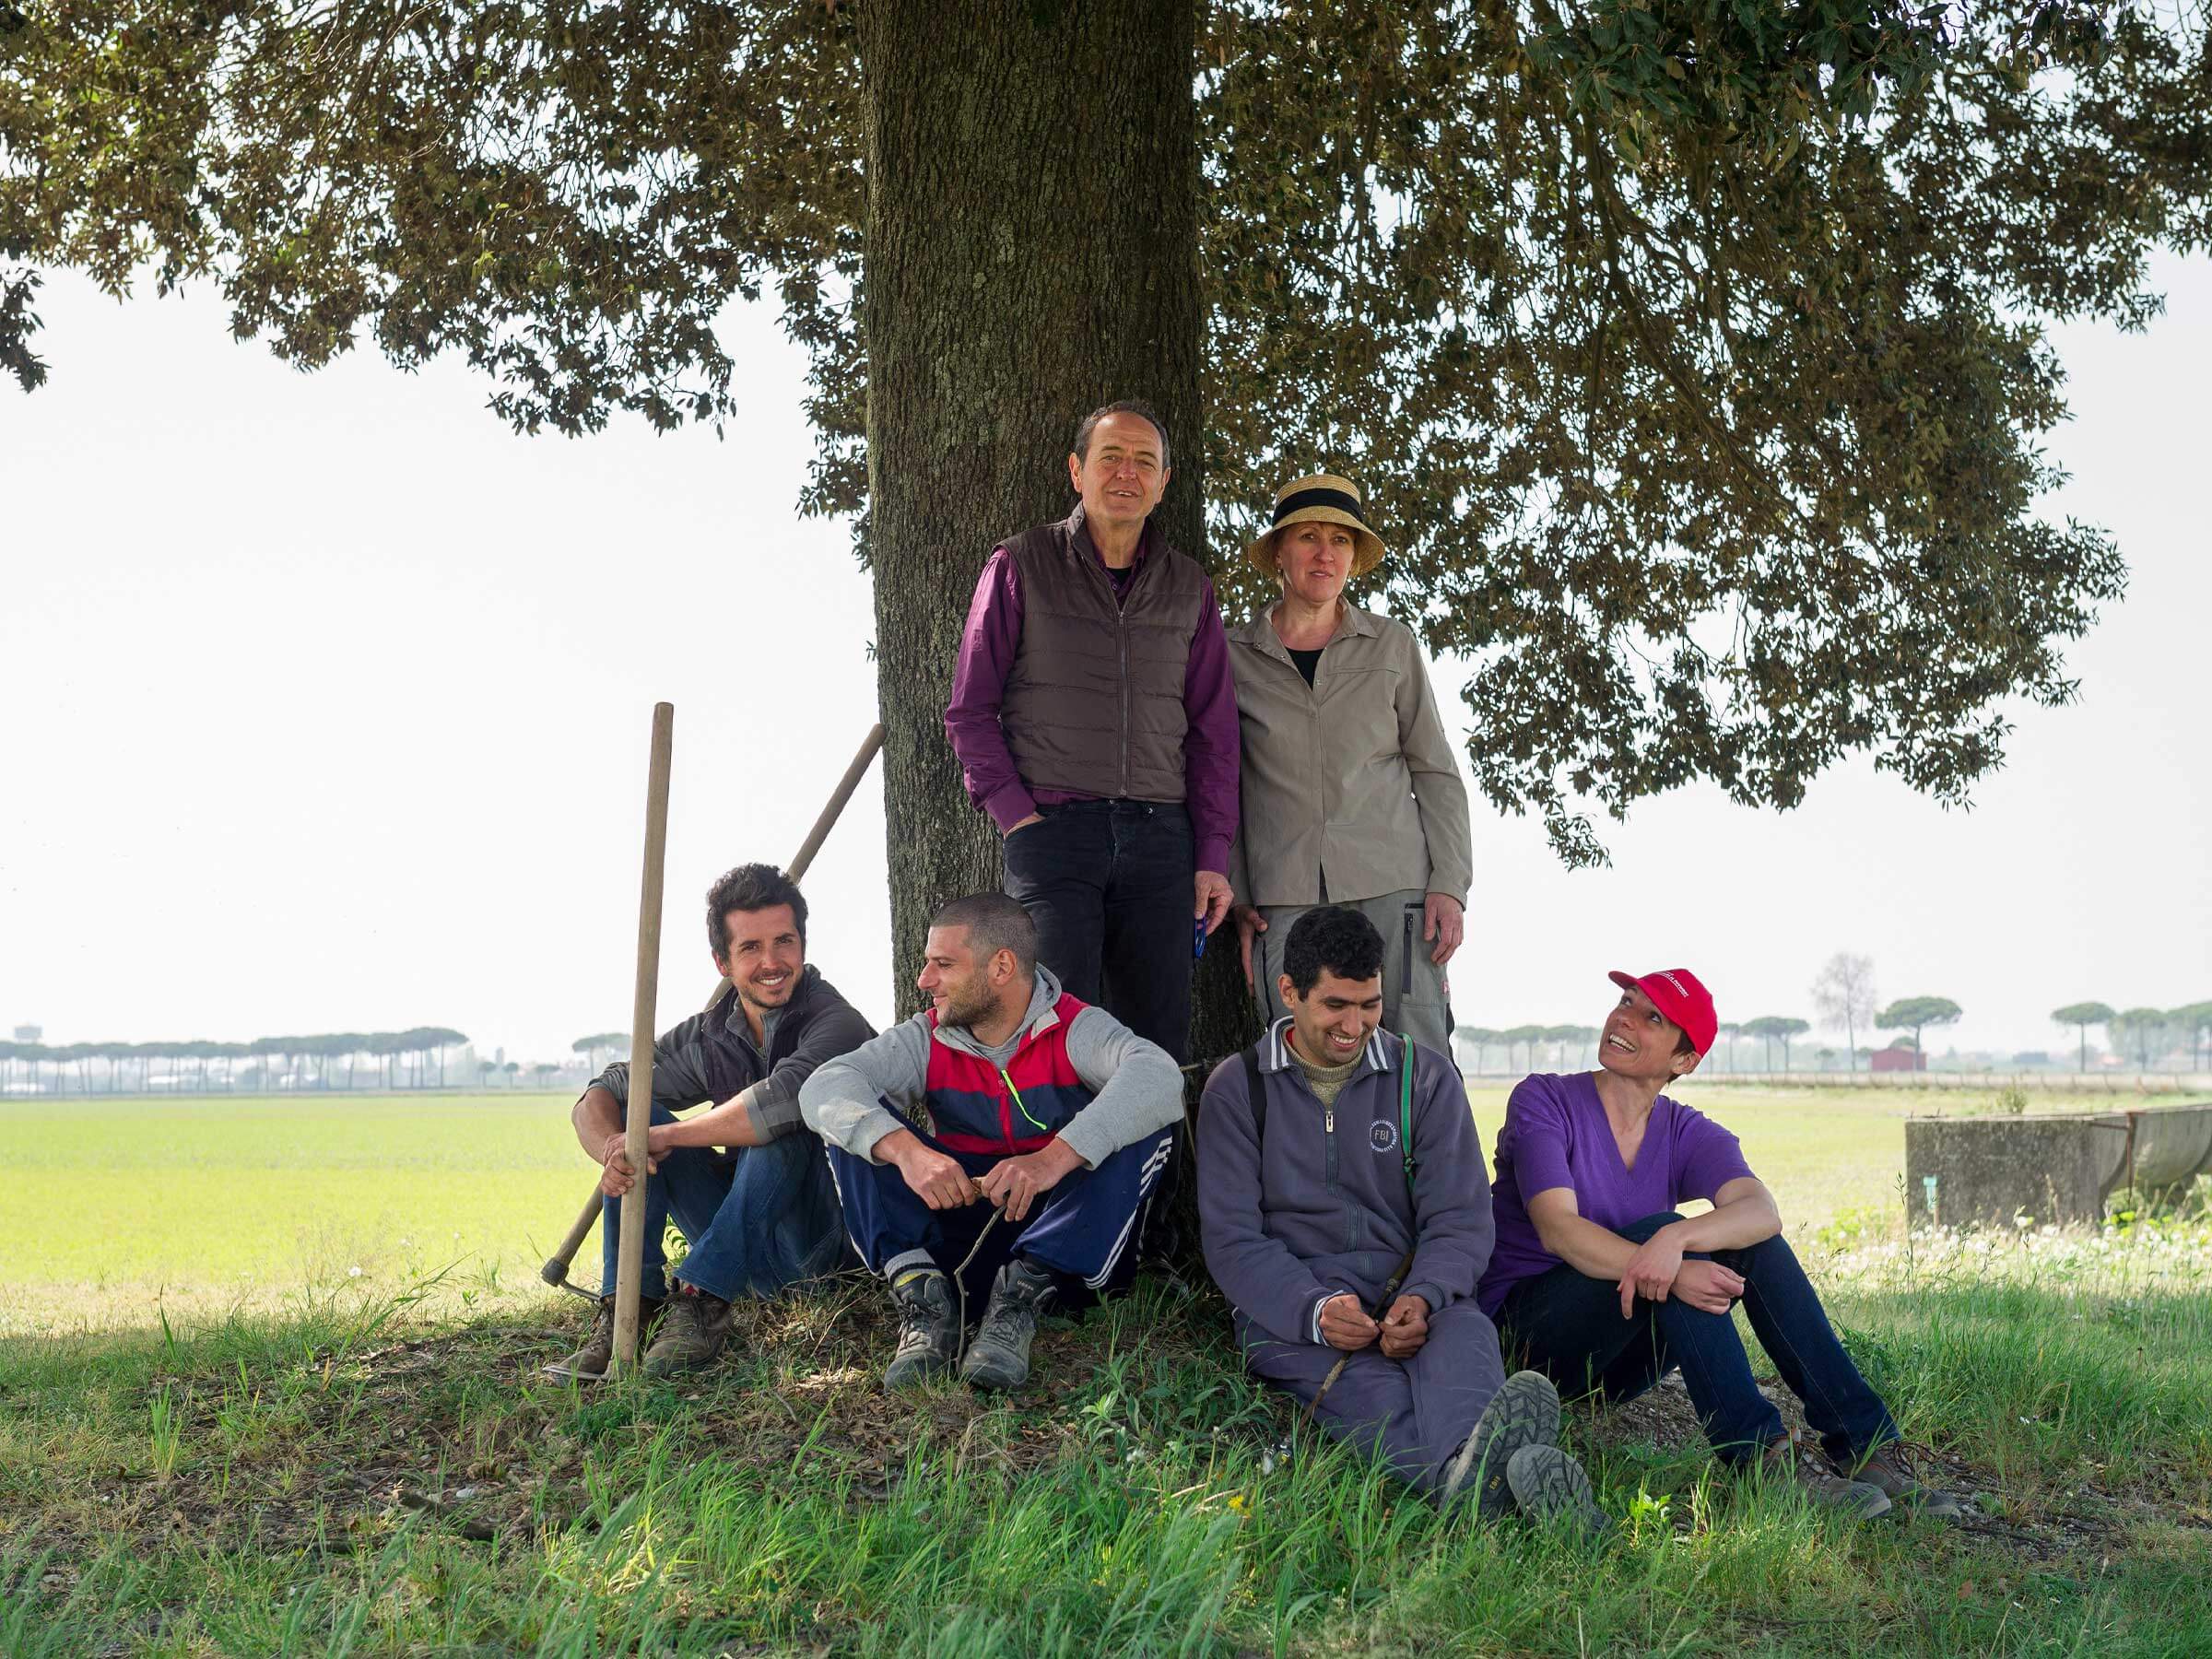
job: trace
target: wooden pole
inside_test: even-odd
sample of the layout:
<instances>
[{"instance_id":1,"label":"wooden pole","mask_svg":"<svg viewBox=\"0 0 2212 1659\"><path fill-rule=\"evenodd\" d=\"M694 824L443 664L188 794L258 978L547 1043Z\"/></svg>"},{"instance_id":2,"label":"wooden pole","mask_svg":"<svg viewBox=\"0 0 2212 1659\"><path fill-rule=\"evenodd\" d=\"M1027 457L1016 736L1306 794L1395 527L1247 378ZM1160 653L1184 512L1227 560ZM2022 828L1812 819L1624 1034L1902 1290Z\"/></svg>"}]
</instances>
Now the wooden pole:
<instances>
[{"instance_id":1,"label":"wooden pole","mask_svg":"<svg viewBox=\"0 0 2212 1659\"><path fill-rule=\"evenodd\" d=\"M885 726L879 722L873 726L841 779L794 856L785 867L785 873L794 883L800 883L885 740ZM720 978L703 1006L710 1011L731 986L726 975Z\"/></svg>"},{"instance_id":2,"label":"wooden pole","mask_svg":"<svg viewBox=\"0 0 2212 1659\"><path fill-rule=\"evenodd\" d=\"M609 1374L636 1363L646 1212L647 1155L656 1025L656 1000L674 706L661 701L653 709L641 880L626 1132L626 1155L634 1181L622 1209L618 1245L613 1352Z\"/></svg>"}]
</instances>

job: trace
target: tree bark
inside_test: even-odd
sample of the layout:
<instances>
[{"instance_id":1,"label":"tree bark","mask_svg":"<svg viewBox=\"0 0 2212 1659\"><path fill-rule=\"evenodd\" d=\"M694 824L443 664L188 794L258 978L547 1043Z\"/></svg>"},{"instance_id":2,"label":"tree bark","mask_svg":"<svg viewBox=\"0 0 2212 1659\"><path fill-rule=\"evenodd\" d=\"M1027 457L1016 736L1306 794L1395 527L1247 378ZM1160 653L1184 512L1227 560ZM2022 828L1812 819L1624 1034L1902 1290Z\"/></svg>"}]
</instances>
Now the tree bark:
<instances>
[{"instance_id":1,"label":"tree bark","mask_svg":"<svg viewBox=\"0 0 2212 1659\"><path fill-rule=\"evenodd\" d=\"M1193 7L1188 0L982 0L957 15L921 0L869 0L857 13L867 122L864 321L867 355L868 558L874 580L896 1002L901 1015L919 1006L912 982L931 912L948 899L1000 884L1000 841L989 818L969 801L942 724L967 609L980 568L1000 538L1065 515L1075 502L1065 464L1077 420L1117 398L1145 398L1168 425L1171 479L1155 521L1171 544L1204 562L1199 469L1200 347Z\"/></svg>"}]
</instances>

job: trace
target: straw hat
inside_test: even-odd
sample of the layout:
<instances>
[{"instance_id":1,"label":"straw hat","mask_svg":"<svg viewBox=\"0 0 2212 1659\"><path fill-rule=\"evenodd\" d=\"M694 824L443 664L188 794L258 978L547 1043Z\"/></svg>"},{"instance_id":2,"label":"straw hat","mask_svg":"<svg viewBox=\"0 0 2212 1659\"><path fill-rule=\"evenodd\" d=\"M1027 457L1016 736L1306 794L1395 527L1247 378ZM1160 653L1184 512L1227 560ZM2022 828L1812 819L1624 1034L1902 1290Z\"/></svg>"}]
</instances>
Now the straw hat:
<instances>
[{"instance_id":1,"label":"straw hat","mask_svg":"<svg viewBox=\"0 0 2212 1659\"><path fill-rule=\"evenodd\" d=\"M1265 575L1277 575L1280 568L1272 545L1277 533L1292 524L1315 521L1343 525L1355 533L1355 554L1350 575L1356 578L1373 569L1386 556L1383 545L1361 516L1361 500L1357 487L1343 477L1323 474L1298 478L1277 493L1270 529L1247 546L1246 558L1253 566Z\"/></svg>"}]
</instances>

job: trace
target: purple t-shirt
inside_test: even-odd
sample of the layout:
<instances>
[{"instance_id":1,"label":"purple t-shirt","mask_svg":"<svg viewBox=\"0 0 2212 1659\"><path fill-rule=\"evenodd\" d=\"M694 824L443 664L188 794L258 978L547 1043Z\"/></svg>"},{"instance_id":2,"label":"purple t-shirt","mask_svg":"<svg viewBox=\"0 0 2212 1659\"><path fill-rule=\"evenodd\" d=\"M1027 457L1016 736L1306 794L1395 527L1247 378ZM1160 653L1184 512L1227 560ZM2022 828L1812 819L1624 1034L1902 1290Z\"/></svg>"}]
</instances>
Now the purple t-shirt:
<instances>
[{"instance_id":1,"label":"purple t-shirt","mask_svg":"<svg viewBox=\"0 0 2212 1659\"><path fill-rule=\"evenodd\" d=\"M1691 1199L1710 1200L1730 1181L1752 1174L1735 1135L1699 1112L1663 1095L1655 1102L1632 1170L1625 1168L1593 1074L1533 1074L1514 1088L1496 1143L1492 1185L1495 1244L1477 1294L1478 1306L1493 1318L1514 1285L1560 1265L1560 1259L1546 1250L1526 1208L1525 1198L1560 1186L1573 1189L1581 1217L1615 1230Z\"/></svg>"}]
</instances>

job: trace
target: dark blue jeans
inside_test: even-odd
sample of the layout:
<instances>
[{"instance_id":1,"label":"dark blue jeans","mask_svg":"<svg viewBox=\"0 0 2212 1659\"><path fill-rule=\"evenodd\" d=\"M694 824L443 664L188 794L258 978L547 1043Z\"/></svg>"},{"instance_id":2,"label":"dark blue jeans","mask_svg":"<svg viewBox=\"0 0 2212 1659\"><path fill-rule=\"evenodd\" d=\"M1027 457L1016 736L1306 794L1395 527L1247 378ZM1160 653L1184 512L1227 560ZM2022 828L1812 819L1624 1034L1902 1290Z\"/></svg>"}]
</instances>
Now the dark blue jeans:
<instances>
[{"instance_id":1,"label":"dark blue jeans","mask_svg":"<svg viewBox=\"0 0 2212 1659\"><path fill-rule=\"evenodd\" d=\"M1708 1440L1724 1463L1754 1459L1766 1443L1785 1432L1778 1411L1757 1388L1745 1347L1729 1315L1703 1312L1676 1299L1658 1303L1639 1298L1624 1320L1615 1282L1590 1277L1565 1263L1512 1288L1499 1312L1505 1351L1548 1375L1564 1393L1595 1393L1611 1401L1630 1398L1649 1389L1677 1365ZM1900 1435L1888 1409L1845 1353L1794 1253L1780 1235L1748 1247L1689 1254L1717 1262L1745 1279L1743 1304L1752 1329L1831 1457L1845 1464ZM1680 1216L1666 1211L1615 1230L1638 1244Z\"/></svg>"},{"instance_id":2,"label":"dark blue jeans","mask_svg":"<svg viewBox=\"0 0 2212 1659\"><path fill-rule=\"evenodd\" d=\"M1105 1007L1138 1035L1157 1043L1181 1062L1185 1061L1194 960L1194 844L1187 810L1181 805L1102 799L1039 807L1043 820L1015 832L1004 841L1005 891L1024 905L1037 928L1039 959L1076 998Z\"/></svg>"},{"instance_id":3,"label":"dark blue jeans","mask_svg":"<svg viewBox=\"0 0 2212 1659\"><path fill-rule=\"evenodd\" d=\"M759 1147L722 1151L702 1147L674 1148L661 1159L659 1172L648 1177L641 1295L650 1299L666 1294L665 1229L671 1216L691 1248L676 1277L680 1282L725 1300L771 1295L794 1282L831 1273L843 1258L844 1236L835 1189L817 1135L800 1129ZM603 1207L603 1290L611 1294L615 1283L622 1199L608 1197ZM674 1114L656 1104L653 1122L674 1123Z\"/></svg>"}]
</instances>

